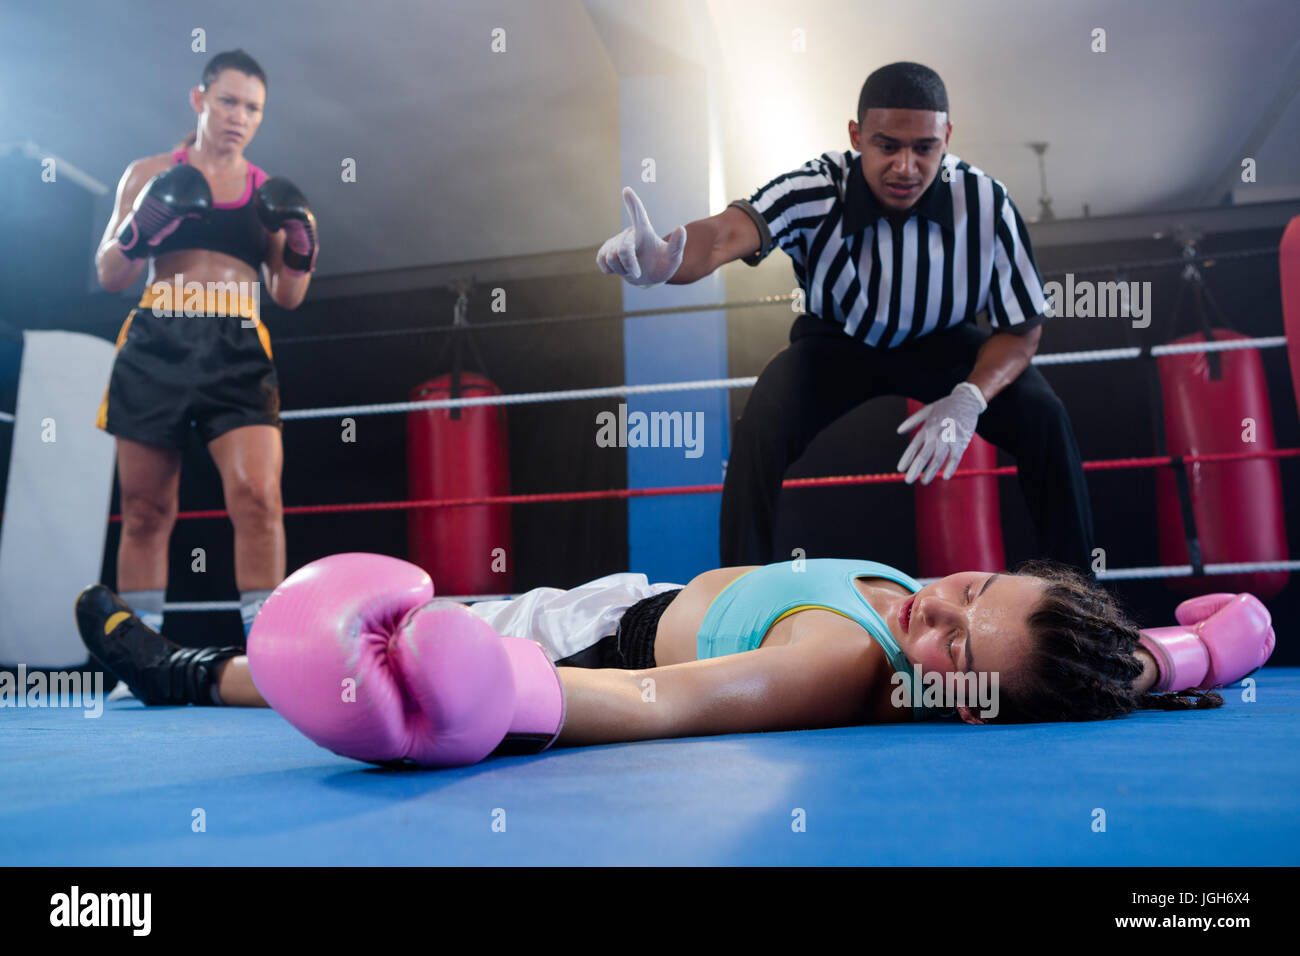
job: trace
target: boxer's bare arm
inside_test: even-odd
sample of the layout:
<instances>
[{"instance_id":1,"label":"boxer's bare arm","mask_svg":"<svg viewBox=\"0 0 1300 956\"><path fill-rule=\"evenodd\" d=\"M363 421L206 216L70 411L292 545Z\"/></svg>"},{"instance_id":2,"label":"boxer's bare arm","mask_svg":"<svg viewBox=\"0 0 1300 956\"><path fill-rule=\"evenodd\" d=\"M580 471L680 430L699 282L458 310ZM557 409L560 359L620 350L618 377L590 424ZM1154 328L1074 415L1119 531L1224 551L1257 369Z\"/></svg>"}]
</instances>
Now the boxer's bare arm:
<instances>
[{"instance_id":1,"label":"boxer's bare arm","mask_svg":"<svg viewBox=\"0 0 1300 956\"><path fill-rule=\"evenodd\" d=\"M658 738L663 735L660 730L661 713L643 699L638 675L653 674L657 669L638 671L615 669L591 669L576 667L559 667L558 672L565 691L565 721L555 746L578 746Z\"/></svg>"},{"instance_id":2,"label":"boxer's bare arm","mask_svg":"<svg viewBox=\"0 0 1300 956\"><path fill-rule=\"evenodd\" d=\"M137 280L148 264L147 259L129 260L116 250L116 233L131 210L138 193L153 176L167 168L169 157L161 155L137 160L128 166L119 182L114 212L107 225L96 254L97 275L102 287L108 292L117 292L129 287Z\"/></svg>"},{"instance_id":3,"label":"boxer's bare arm","mask_svg":"<svg viewBox=\"0 0 1300 956\"><path fill-rule=\"evenodd\" d=\"M269 706L252 681L246 655L241 655L230 659L222 664L218 674L217 694L225 706L264 707Z\"/></svg>"},{"instance_id":4,"label":"boxer's bare arm","mask_svg":"<svg viewBox=\"0 0 1300 956\"><path fill-rule=\"evenodd\" d=\"M760 241L758 230L749 216L737 207L729 207L720 214L704 219L687 224L687 240L681 265L668 284L688 284L710 274L722 265L752 254L759 249Z\"/></svg>"},{"instance_id":5,"label":"boxer's bare arm","mask_svg":"<svg viewBox=\"0 0 1300 956\"><path fill-rule=\"evenodd\" d=\"M878 675L876 659L865 644L834 639L819 641L814 638L790 645L636 671L604 669L559 668L566 693L566 719L557 746L575 746L649 739L856 725L871 719Z\"/></svg>"}]
</instances>

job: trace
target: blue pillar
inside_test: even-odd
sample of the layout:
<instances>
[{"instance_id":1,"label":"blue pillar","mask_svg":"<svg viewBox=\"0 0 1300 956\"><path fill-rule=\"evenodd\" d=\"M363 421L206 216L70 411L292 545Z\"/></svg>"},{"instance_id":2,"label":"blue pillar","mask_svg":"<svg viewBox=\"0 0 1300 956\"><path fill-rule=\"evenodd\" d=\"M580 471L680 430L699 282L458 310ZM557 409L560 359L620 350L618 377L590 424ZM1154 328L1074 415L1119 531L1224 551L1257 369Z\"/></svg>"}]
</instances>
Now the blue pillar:
<instances>
[{"instance_id":1,"label":"blue pillar","mask_svg":"<svg viewBox=\"0 0 1300 956\"><path fill-rule=\"evenodd\" d=\"M620 166L622 182L637 191L660 237L682 224L711 215L710 198L711 117L707 76L703 70L620 78ZM720 493L630 499L628 510L629 569L646 573L652 581L684 582L701 571L718 567ZM728 440L728 392L713 390L660 393L626 398L628 415L678 412L684 425L702 417L703 433L697 436L699 454L685 447L627 447L628 487L635 488L720 483ZM625 382L635 384L726 378L727 374L726 320L722 310L624 319ZM690 285L643 289L624 284L623 307L628 311L723 301L726 287L717 273Z\"/></svg>"}]
</instances>

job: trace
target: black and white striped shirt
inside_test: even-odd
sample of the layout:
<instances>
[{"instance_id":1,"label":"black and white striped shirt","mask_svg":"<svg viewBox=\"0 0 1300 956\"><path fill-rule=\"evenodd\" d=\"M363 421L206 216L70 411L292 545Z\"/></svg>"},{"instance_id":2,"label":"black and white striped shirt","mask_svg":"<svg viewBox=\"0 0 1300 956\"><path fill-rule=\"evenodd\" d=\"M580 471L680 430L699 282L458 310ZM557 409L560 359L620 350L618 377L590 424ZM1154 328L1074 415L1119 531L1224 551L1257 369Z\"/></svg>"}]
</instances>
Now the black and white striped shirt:
<instances>
[{"instance_id":1,"label":"black and white striped shirt","mask_svg":"<svg viewBox=\"0 0 1300 956\"><path fill-rule=\"evenodd\" d=\"M843 325L846 333L873 347L894 348L907 341L968 321L987 308L993 331L1025 332L1042 322L1047 303L1024 222L1002 183L949 153L941 169L901 226L893 224L870 190L862 172L859 151L828 152L763 186L748 199L732 202L752 217L762 238L758 252L742 261L755 266L777 245L791 257L808 313Z\"/></svg>"}]
</instances>

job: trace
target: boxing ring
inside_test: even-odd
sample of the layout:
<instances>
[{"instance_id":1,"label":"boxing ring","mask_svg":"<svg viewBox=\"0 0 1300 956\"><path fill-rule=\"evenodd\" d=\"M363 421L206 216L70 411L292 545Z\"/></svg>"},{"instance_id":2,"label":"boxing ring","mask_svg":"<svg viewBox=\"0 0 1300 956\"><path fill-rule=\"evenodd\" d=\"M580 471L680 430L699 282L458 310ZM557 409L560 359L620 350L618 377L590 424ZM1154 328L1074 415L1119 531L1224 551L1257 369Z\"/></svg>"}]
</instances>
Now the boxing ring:
<instances>
[{"instance_id":1,"label":"boxing ring","mask_svg":"<svg viewBox=\"0 0 1300 956\"><path fill-rule=\"evenodd\" d=\"M0 723L0 748L8 771L0 777L0 861L30 865L1002 865L1295 865L1300 856L1299 763L1279 758L1300 746L1300 668L1269 668L1258 674L1258 699L1248 704L1227 687L1224 708L1190 713L1143 711L1111 721L1010 726L927 723L655 741L554 750L534 757L495 757L472 767L418 772L370 767L318 748L270 710L189 707L147 710L135 700L110 702L101 720L67 707L19 710ZM1278 640L1297 638L1291 627Z\"/></svg>"},{"instance_id":2,"label":"boxing ring","mask_svg":"<svg viewBox=\"0 0 1300 956\"><path fill-rule=\"evenodd\" d=\"M0 861L13 865L1201 865L1294 865L1300 861L1300 762L1289 758L1300 743L1300 668L1269 666L1243 684L1223 688L1223 708L1192 712L1138 711L1123 719L1075 723L977 727L941 722L665 740L553 750L533 757L497 757L460 770L416 771L370 767L319 748L270 710L196 707L147 709L134 699L109 700L95 719L76 706L19 706L0 720ZM286 411L285 422L422 410L753 386L750 377ZM528 507L549 502L719 493L721 484L286 506L286 516L501 505ZM1084 471L1174 468L1251 459L1288 463L1300 448L1194 455L1157 455L1085 462ZM1102 580L1300 570L1297 559L1218 563L1197 559L1187 565L1098 569ZM1288 342L1280 337L1153 347L1149 355L1276 348ZM1134 348L1034 356L1038 364L1129 361L1145 354ZM787 489L900 482L900 473L786 480ZM232 602L168 603L168 611L199 613L232 609ZM1005 468L961 468L952 481L1015 473ZM1274 620L1280 644L1300 639L1293 622ZM224 510L182 512L180 520L222 519ZM461 595L466 602L499 595ZM717 309L718 302L679 311Z\"/></svg>"}]
</instances>

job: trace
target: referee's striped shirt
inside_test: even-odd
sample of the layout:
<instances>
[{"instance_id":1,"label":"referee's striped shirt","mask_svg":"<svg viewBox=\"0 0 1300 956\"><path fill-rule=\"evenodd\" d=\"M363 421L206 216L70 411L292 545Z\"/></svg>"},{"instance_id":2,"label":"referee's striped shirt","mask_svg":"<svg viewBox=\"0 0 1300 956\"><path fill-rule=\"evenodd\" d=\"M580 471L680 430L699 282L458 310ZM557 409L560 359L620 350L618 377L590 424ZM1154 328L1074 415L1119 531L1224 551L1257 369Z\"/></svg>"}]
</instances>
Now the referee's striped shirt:
<instances>
[{"instance_id":1,"label":"referee's striped shirt","mask_svg":"<svg viewBox=\"0 0 1300 956\"><path fill-rule=\"evenodd\" d=\"M732 202L753 218L762 240L758 252L742 261L755 266L777 245L791 257L808 313L844 326L844 332L872 347L894 348L907 341L971 320L986 308L994 331L1026 332L1043 321L1047 303L1024 222L1002 183L949 153L940 170L901 226L893 224L866 184L858 151L829 152L763 186L748 199Z\"/></svg>"}]
</instances>

